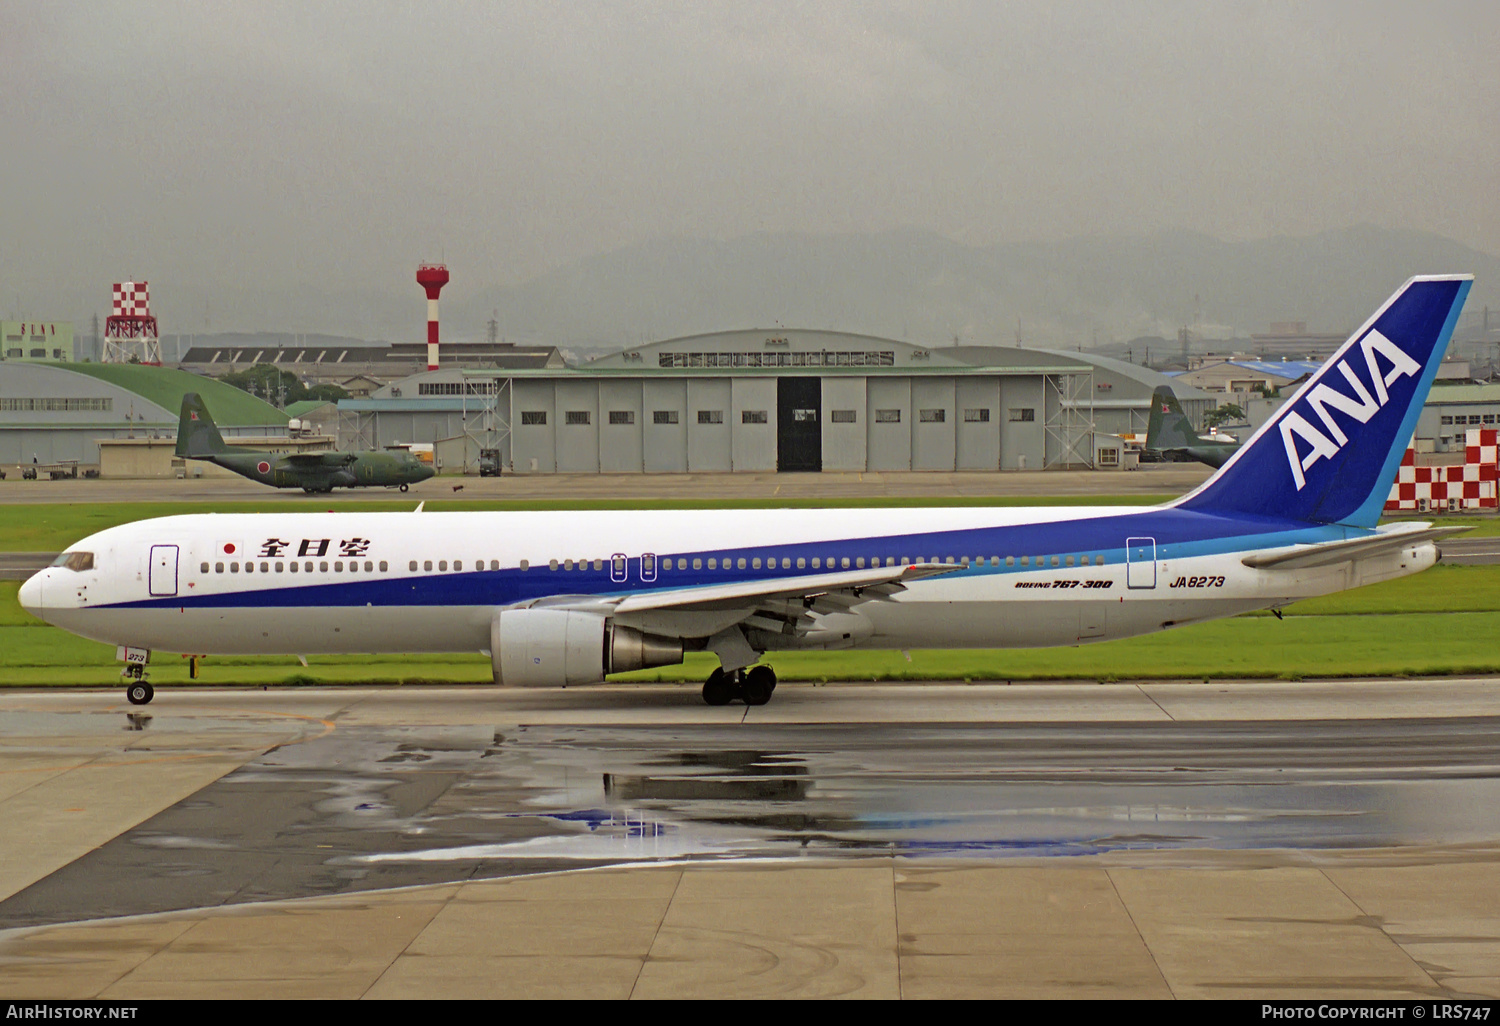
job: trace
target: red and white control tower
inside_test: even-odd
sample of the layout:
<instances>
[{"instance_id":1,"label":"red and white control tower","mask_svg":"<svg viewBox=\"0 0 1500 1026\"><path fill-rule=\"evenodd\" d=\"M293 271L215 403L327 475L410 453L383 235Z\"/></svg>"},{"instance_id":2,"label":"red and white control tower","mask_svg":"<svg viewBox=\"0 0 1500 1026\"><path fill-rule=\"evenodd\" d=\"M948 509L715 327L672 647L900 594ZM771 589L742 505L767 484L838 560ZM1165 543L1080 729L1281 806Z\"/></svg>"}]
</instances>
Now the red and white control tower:
<instances>
[{"instance_id":1,"label":"red and white control tower","mask_svg":"<svg viewBox=\"0 0 1500 1026\"><path fill-rule=\"evenodd\" d=\"M114 283L112 313L106 320L101 361L108 363L124 363L135 362L159 367L162 362L157 320L150 312L148 282L141 281Z\"/></svg>"},{"instance_id":2,"label":"red and white control tower","mask_svg":"<svg viewBox=\"0 0 1500 1026\"><path fill-rule=\"evenodd\" d=\"M438 299L443 286L449 282L449 274L445 264L424 263L419 265L416 277L417 283L425 288L428 304L427 344L428 370L437 370L439 366L439 328Z\"/></svg>"}]
</instances>

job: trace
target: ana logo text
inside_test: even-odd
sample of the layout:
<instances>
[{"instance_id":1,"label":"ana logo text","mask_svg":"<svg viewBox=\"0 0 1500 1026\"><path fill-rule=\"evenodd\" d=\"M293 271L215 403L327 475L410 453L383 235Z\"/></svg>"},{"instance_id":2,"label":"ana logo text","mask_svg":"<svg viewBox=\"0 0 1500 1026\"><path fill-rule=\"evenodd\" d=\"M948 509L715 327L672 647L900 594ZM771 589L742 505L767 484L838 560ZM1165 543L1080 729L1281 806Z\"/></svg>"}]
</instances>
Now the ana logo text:
<instances>
[{"instance_id":1,"label":"ana logo text","mask_svg":"<svg viewBox=\"0 0 1500 1026\"><path fill-rule=\"evenodd\" d=\"M1335 456L1349 439L1334 418L1330 409L1338 411L1364 424L1388 402L1388 386L1403 376L1417 377L1421 369L1419 364L1378 331L1372 330L1359 343L1370 381L1369 389L1344 358L1336 366L1354 391L1353 396L1337 391L1325 381L1320 381L1298 406L1312 409L1328 433L1321 431L1295 409L1282 418L1279 425L1289 465L1297 490L1305 486L1304 472L1319 459ZM1310 447L1306 454L1299 457L1294 435L1299 437ZM1383 358L1390 368L1382 372L1377 358Z\"/></svg>"}]
</instances>

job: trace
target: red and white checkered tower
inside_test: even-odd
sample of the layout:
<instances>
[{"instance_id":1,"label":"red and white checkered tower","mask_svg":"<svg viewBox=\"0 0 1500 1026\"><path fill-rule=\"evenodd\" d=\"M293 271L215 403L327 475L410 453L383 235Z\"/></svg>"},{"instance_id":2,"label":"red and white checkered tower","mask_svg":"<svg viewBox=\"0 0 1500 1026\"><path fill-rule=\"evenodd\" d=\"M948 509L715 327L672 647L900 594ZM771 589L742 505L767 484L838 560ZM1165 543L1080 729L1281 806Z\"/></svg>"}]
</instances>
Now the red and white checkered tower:
<instances>
[{"instance_id":1,"label":"red and white checkered tower","mask_svg":"<svg viewBox=\"0 0 1500 1026\"><path fill-rule=\"evenodd\" d=\"M437 370L439 366L439 332L438 301L440 290L449 282L449 274L444 264L423 263L419 265L416 277L417 283L425 288L428 304L427 344L428 370Z\"/></svg>"},{"instance_id":2,"label":"red and white checkered tower","mask_svg":"<svg viewBox=\"0 0 1500 1026\"><path fill-rule=\"evenodd\" d=\"M150 312L148 282L128 282L114 283L112 313L106 320L101 361L108 363L124 363L135 362L159 367L162 362L157 320Z\"/></svg>"}]
</instances>

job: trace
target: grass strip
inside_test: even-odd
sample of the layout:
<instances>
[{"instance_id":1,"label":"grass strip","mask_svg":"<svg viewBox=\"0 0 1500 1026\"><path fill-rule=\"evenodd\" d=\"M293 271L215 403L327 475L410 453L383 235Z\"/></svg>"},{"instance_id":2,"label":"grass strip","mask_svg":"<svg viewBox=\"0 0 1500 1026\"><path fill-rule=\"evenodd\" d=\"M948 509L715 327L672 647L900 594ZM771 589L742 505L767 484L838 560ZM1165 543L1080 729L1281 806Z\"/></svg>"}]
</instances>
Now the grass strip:
<instances>
[{"instance_id":1,"label":"grass strip","mask_svg":"<svg viewBox=\"0 0 1500 1026\"><path fill-rule=\"evenodd\" d=\"M1027 680L1291 679L1500 673L1500 611L1452 613L1396 613L1382 616L1330 615L1285 618L1244 617L1185 627L1169 632L1074 648L999 650L913 650L909 657L894 651L772 653L766 658L784 680L816 681ZM203 661L200 684L392 683L480 683L490 679L489 659L477 653L399 656L313 656L304 668L291 656L216 656ZM76 638L50 626L0 626L5 684L30 686L54 684L92 685L117 683L119 670L112 647ZM691 681L704 679L716 663L712 655L694 654L682 665L616 676L620 681ZM156 684L187 683L187 659L158 653L151 668Z\"/></svg>"}]
</instances>

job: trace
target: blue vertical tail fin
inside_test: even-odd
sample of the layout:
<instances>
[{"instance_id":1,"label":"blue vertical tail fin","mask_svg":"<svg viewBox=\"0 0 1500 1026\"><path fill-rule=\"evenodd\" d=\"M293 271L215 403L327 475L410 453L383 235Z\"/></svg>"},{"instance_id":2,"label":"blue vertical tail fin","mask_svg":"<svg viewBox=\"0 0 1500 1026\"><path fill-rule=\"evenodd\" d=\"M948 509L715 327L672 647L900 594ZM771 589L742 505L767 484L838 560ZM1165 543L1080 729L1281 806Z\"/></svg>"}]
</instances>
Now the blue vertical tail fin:
<instances>
[{"instance_id":1,"label":"blue vertical tail fin","mask_svg":"<svg viewBox=\"0 0 1500 1026\"><path fill-rule=\"evenodd\" d=\"M1175 504L1180 508L1209 512L1228 512L1370 528L1376 524L1473 280L1471 274L1412 277L1304 384L1208 482Z\"/></svg>"}]
</instances>

